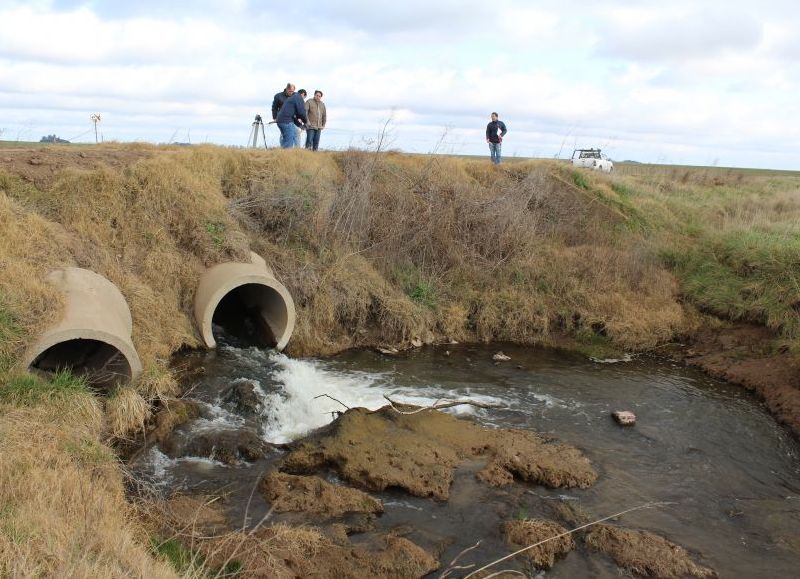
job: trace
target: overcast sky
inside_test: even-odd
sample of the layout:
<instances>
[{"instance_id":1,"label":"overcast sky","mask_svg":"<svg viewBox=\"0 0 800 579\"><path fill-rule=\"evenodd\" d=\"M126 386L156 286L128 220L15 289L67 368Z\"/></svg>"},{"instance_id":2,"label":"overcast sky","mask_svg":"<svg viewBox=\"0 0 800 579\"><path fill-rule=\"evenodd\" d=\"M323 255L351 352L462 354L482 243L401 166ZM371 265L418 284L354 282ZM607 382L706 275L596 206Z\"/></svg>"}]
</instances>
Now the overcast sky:
<instances>
[{"instance_id":1,"label":"overcast sky","mask_svg":"<svg viewBox=\"0 0 800 579\"><path fill-rule=\"evenodd\" d=\"M78 142L94 142L90 113L101 113L100 129L105 140L245 145L255 113L270 117L271 98L290 81L309 91L323 89L328 107L328 127L322 136L321 148L371 147L387 120L390 148L413 152L487 154L484 132L490 111L497 111L510 129L502 147L506 156L568 157L575 147L602 147L613 159L663 163L800 169L800 3L796 0L667 0L573 2L498 0L313 1L201 0L190 2L153 1L0 0L0 140L36 140L49 133ZM267 126L269 146L277 145L277 127Z\"/></svg>"}]
</instances>

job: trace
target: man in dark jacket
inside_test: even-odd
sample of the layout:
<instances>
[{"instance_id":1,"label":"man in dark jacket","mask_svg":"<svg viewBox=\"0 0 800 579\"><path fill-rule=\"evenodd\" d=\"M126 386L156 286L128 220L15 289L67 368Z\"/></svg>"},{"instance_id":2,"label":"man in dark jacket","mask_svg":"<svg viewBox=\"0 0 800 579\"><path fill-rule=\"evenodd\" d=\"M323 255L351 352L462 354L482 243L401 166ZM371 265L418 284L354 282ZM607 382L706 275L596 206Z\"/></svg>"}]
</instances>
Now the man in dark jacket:
<instances>
[{"instance_id":1,"label":"man in dark jacket","mask_svg":"<svg viewBox=\"0 0 800 579\"><path fill-rule=\"evenodd\" d=\"M300 143L299 128L304 128L307 123L307 118L304 98L307 94L305 90L301 90L287 98L278 112L275 120L281 133L281 147L286 148L299 147Z\"/></svg>"},{"instance_id":2,"label":"man in dark jacket","mask_svg":"<svg viewBox=\"0 0 800 579\"><path fill-rule=\"evenodd\" d=\"M272 117L273 121L275 121L279 112L285 101L293 95L295 91L295 85L288 83L285 89L275 95L272 104Z\"/></svg>"},{"instance_id":3,"label":"man in dark jacket","mask_svg":"<svg viewBox=\"0 0 800 579\"><path fill-rule=\"evenodd\" d=\"M486 141L489 145L491 159L494 164L500 164L501 160L501 148L502 138L507 134L507 129L504 123L498 120L498 114L494 111L491 115L491 121L486 128Z\"/></svg>"}]
</instances>

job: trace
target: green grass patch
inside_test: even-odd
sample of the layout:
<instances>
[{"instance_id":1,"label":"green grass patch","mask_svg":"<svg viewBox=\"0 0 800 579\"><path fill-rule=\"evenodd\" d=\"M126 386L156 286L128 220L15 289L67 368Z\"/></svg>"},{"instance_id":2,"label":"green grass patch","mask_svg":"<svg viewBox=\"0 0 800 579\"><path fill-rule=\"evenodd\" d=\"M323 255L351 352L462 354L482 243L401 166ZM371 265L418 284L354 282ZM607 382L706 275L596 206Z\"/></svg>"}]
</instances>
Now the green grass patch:
<instances>
[{"instance_id":1,"label":"green grass patch","mask_svg":"<svg viewBox=\"0 0 800 579\"><path fill-rule=\"evenodd\" d=\"M591 188L587 179L584 173L578 171L574 171L572 175L574 184L579 188L583 189L588 191Z\"/></svg>"},{"instance_id":2,"label":"green grass patch","mask_svg":"<svg viewBox=\"0 0 800 579\"><path fill-rule=\"evenodd\" d=\"M76 377L66 370L56 374L49 380L30 374L25 374L9 377L0 389L0 402L26 406L32 406L58 398L67 396L90 393L86 383L82 378Z\"/></svg>"},{"instance_id":3,"label":"green grass patch","mask_svg":"<svg viewBox=\"0 0 800 579\"><path fill-rule=\"evenodd\" d=\"M240 561L230 561L221 569L212 569L207 566L206 560L202 553L189 549L177 540L173 538L164 541L152 540L152 546L154 553L166 559L181 576L194 577L205 577L217 579L238 577L243 569Z\"/></svg>"},{"instance_id":4,"label":"green grass patch","mask_svg":"<svg viewBox=\"0 0 800 579\"><path fill-rule=\"evenodd\" d=\"M408 290L409 297L415 302L427 308L434 308L436 304L436 294L434 286L430 282L424 281L420 281Z\"/></svg>"},{"instance_id":5,"label":"green grass patch","mask_svg":"<svg viewBox=\"0 0 800 579\"><path fill-rule=\"evenodd\" d=\"M180 575L187 575L196 576L197 571L203 567L205 560L203 555L185 547L177 539L169 539L164 541L160 541L153 539L153 549L156 554L165 558Z\"/></svg>"},{"instance_id":6,"label":"green grass patch","mask_svg":"<svg viewBox=\"0 0 800 579\"><path fill-rule=\"evenodd\" d=\"M800 337L800 235L760 230L748 230L731 232L713 237L682 253L678 251L669 252L666 257L667 264L676 269L686 296L703 309L730 319L761 323L780 331L782 335L794 339Z\"/></svg>"},{"instance_id":7,"label":"green grass patch","mask_svg":"<svg viewBox=\"0 0 800 579\"><path fill-rule=\"evenodd\" d=\"M225 225L220 222L206 222L205 228L215 246L219 248L222 246L225 240Z\"/></svg>"},{"instance_id":8,"label":"green grass patch","mask_svg":"<svg viewBox=\"0 0 800 579\"><path fill-rule=\"evenodd\" d=\"M438 301L436 288L433 282L426 278L414 265L408 264L395 267L392 273L393 280L404 292L410 299L421 306L433 309L436 307Z\"/></svg>"},{"instance_id":9,"label":"green grass patch","mask_svg":"<svg viewBox=\"0 0 800 579\"><path fill-rule=\"evenodd\" d=\"M88 466L99 466L116 462L116 457L112 450L95 440L82 439L78 441L68 441L64 446L64 450L80 462Z\"/></svg>"},{"instance_id":10,"label":"green grass patch","mask_svg":"<svg viewBox=\"0 0 800 579\"><path fill-rule=\"evenodd\" d=\"M612 343L609 337L599 334L588 328L581 328L574 334L575 343L573 349L589 358L594 358L599 360L612 359L618 359L623 357L625 353Z\"/></svg>"}]
</instances>

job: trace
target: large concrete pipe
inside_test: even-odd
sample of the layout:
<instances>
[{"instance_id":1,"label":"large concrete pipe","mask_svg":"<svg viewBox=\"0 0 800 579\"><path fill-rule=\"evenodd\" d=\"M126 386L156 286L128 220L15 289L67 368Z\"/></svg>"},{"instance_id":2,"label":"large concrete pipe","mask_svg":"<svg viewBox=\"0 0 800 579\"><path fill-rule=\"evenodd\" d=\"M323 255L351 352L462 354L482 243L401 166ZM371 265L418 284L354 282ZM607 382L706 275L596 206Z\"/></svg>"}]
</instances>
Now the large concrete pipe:
<instances>
[{"instance_id":1,"label":"large concrete pipe","mask_svg":"<svg viewBox=\"0 0 800 579\"><path fill-rule=\"evenodd\" d=\"M76 375L83 376L92 386L107 389L118 384L125 384L136 380L142 370L141 362L131 340L132 324L131 314L125 299L117 287L101 275L85 269L69 267L50 272L46 280L60 289L65 295L65 306L64 315L60 322L48 329L27 351L23 360L30 372L51 373L66 369Z\"/></svg>"},{"instance_id":2,"label":"large concrete pipe","mask_svg":"<svg viewBox=\"0 0 800 579\"><path fill-rule=\"evenodd\" d=\"M230 333L246 338L250 343L264 347L273 347L281 351L290 339L295 323L295 310L292 297L284 286L276 280L272 271L261 257L251 252L251 263L228 262L211 267L200 278L195 298L195 318L205 344L210 348L216 347L216 340L213 334L213 326L217 325Z\"/></svg>"}]
</instances>

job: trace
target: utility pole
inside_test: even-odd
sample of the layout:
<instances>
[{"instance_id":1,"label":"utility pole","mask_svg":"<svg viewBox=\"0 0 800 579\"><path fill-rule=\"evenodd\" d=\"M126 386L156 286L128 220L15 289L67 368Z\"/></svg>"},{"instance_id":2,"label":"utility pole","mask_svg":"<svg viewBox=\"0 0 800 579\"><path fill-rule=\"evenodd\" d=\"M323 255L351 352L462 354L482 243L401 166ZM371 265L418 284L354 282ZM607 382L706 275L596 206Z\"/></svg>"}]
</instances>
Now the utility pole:
<instances>
[{"instance_id":1,"label":"utility pole","mask_svg":"<svg viewBox=\"0 0 800 579\"><path fill-rule=\"evenodd\" d=\"M95 113L90 116L90 120L94 123L95 141L97 145L98 142L98 135L97 126L101 121L101 116L99 113Z\"/></svg>"}]
</instances>

